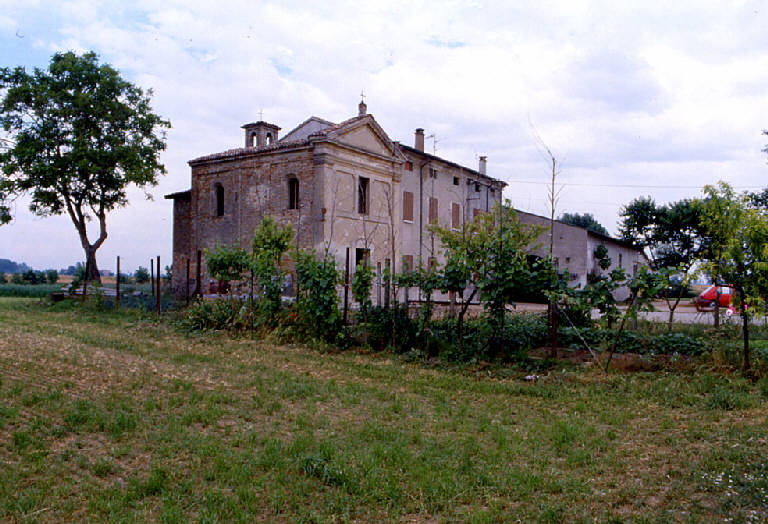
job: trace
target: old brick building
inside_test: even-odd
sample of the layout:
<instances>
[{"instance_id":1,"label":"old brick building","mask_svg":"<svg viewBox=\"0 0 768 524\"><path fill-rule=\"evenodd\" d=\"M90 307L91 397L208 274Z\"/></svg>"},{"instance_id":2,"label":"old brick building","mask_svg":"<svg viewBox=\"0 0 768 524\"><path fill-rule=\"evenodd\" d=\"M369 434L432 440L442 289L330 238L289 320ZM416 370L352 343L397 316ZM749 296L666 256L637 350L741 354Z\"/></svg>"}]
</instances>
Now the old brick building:
<instances>
[{"instance_id":1,"label":"old brick building","mask_svg":"<svg viewBox=\"0 0 768 524\"><path fill-rule=\"evenodd\" d=\"M173 287L181 293L186 285L186 267L190 268L190 289L196 289L198 251L221 244L249 245L254 229L266 214L293 225L297 244L303 248L328 249L342 269L349 259L351 269L365 256L380 275L387 266L396 271L434 256L440 261L439 246L426 226L433 221L456 228L479 212L488 210L500 200L504 183L486 175L486 158L481 156L477 171L424 152L424 129L416 129L413 147L393 142L361 102L357 116L337 124L313 116L281 138L278 126L262 121L243 125L245 146L191 160L191 189L165 197L174 201L173 257ZM202 293L209 292L209 278L204 261L199 269ZM381 285L375 285L374 300L379 303L383 301Z\"/></svg>"}]
</instances>

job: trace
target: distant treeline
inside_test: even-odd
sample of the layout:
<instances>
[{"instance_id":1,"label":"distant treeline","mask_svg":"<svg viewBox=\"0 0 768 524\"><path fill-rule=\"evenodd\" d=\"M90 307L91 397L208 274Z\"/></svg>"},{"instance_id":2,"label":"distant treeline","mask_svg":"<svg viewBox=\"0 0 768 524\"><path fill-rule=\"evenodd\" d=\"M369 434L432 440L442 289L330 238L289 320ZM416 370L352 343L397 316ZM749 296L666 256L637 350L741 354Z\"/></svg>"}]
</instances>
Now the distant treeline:
<instances>
[{"instance_id":1,"label":"distant treeline","mask_svg":"<svg viewBox=\"0 0 768 524\"><path fill-rule=\"evenodd\" d=\"M31 269L29 266L24 263L18 263L8 259L0 259L0 273L5 273L9 274L22 273Z\"/></svg>"}]
</instances>

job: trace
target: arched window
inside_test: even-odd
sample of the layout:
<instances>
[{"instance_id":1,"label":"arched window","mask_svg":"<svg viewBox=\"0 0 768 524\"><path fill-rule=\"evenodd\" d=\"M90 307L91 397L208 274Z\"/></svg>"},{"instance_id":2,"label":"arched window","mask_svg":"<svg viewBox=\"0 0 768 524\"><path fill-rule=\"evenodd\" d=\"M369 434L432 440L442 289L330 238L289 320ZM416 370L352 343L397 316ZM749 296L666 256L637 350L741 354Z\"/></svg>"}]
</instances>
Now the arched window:
<instances>
[{"instance_id":1,"label":"arched window","mask_svg":"<svg viewBox=\"0 0 768 524\"><path fill-rule=\"evenodd\" d=\"M216 216L220 217L224 215L224 188L220 183L216 183L215 186L216 210Z\"/></svg>"},{"instance_id":2,"label":"arched window","mask_svg":"<svg viewBox=\"0 0 768 524\"><path fill-rule=\"evenodd\" d=\"M288 209L299 209L299 182L297 178L293 177L288 179L288 188L289 198Z\"/></svg>"},{"instance_id":3,"label":"arched window","mask_svg":"<svg viewBox=\"0 0 768 524\"><path fill-rule=\"evenodd\" d=\"M250 136L250 147L256 147L257 145L257 135L256 133L252 133Z\"/></svg>"},{"instance_id":4,"label":"arched window","mask_svg":"<svg viewBox=\"0 0 768 524\"><path fill-rule=\"evenodd\" d=\"M267 145L272 144L273 140L273 136L271 133L267 133L266 136L266 143Z\"/></svg>"}]
</instances>

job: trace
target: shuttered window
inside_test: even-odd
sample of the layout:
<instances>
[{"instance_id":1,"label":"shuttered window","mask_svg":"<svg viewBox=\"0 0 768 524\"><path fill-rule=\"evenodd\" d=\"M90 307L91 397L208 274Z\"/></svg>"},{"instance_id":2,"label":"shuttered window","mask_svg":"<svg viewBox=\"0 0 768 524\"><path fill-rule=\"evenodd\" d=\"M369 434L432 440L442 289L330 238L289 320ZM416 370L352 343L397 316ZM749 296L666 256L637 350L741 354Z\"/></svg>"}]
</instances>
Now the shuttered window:
<instances>
[{"instance_id":1,"label":"shuttered window","mask_svg":"<svg viewBox=\"0 0 768 524\"><path fill-rule=\"evenodd\" d=\"M429 222L437 224L438 220L438 199L430 196L429 201Z\"/></svg>"},{"instance_id":2,"label":"shuttered window","mask_svg":"<svg viewBox=\"0 0 768 524\"><path fill-rule=\"evenodd\" d=\"M403 265L402 270L405 271L410 271L414 269L413 262L413 255L404 255L403 258Z\"/></svg>"},{"instance_id":3,"label":"shuttered window","mask_svg":"<svg viewBox=\"0 0 768 524\"><path fill-rule=\"evenodd\" d=\"M412 222L414 218L414 214L413 203L414 201L412 192L405 191L403 194L403 220L405 221Z\"/></svg>"},{"instance_id":4,"label":"shuttered window","mask_svg":"<svg viewBox=\"0 0 768 524\"><path fill-rule=\"evenodd\" d=\"M473 219L483 212L480 209L476 208L474 209L473 210Z\"/></svg>"},{"instance_id":5,"label":"shuttered window","mask_svg":"<svg viewBox=\"0 0 768 524\"><path fill-rule=\"evenodd\" d=\"M460 204L453 201L452 206L451 222L453 229L459 229L461 220L460 217Z\"/></svg>"}]
</instances>

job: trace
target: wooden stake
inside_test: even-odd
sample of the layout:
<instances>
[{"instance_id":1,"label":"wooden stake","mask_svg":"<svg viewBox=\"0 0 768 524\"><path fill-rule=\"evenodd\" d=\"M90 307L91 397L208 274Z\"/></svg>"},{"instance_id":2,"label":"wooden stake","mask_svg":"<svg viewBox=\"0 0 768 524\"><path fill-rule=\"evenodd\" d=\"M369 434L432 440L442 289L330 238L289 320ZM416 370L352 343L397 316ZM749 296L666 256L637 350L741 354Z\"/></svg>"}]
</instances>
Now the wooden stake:
<instances>
[{"instance_id":1,"label":"wooden stake","mask_svg":"<svg viewBox=\"0 0 768 524\"><path fill-rule=\"evenodd\" d=\"M157 256L157 261L156 265L158 270L157 273L156 287L157 285L156 294L156 301L157 313L160 314L161 308L161 286L160 259L160 255Z\"/></svg>"},{"instance_id":2,"label":"wooden stake","mask_svg":"<svg viewBox=\"0 0 768 524\"><path fill-rule=\"evenodd\" d=\"M115 309L119 311L120 303L120 256L117 256L116 264L117 268L116 292L116 296Z\"/></svg>"}]
</instances>

